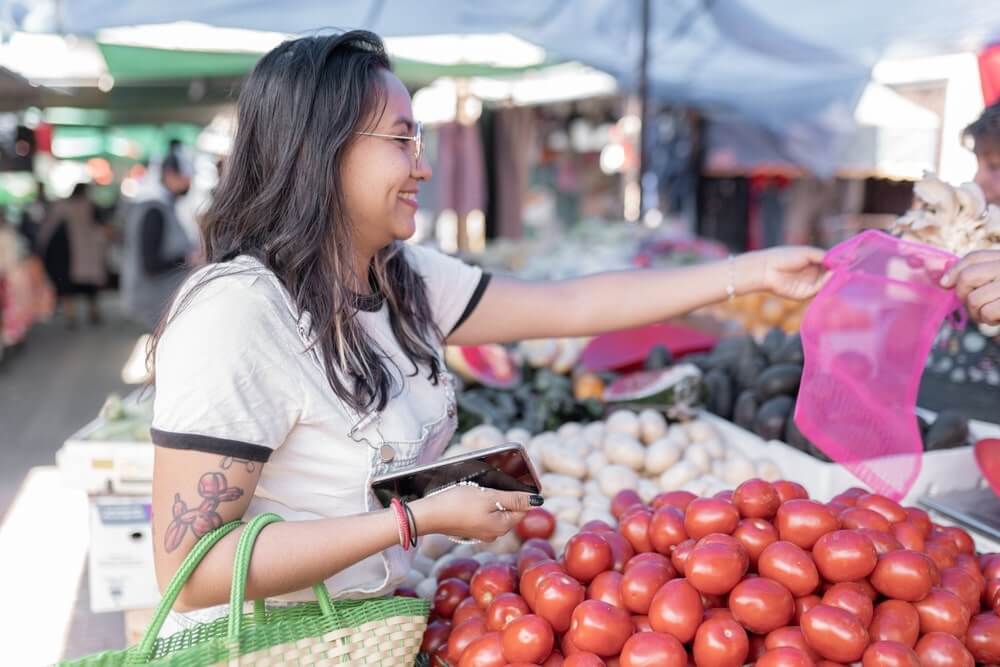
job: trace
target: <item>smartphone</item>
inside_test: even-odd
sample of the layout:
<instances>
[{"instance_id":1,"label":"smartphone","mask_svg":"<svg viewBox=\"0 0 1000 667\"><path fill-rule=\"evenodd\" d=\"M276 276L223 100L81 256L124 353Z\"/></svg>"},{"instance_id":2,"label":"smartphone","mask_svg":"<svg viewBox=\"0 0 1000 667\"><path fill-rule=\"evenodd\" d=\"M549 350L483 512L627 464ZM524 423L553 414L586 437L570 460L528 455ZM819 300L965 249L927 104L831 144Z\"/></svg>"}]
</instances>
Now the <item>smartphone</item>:
<instances>
[{"instance_id":1,"label":"smartphone","mask_svg":"<svg viewBox=\"0 0 1000 667\"><path fill-rule=\"evenodd\" d=\"M540 494L541 486L538 476L523 446L514 442L447 458L430 464L408 468L375 478L371 483L372 490L383 507L389 507L393 498L408 502L421 498L437 490L462 482L472 482L486 488Z\"/></svg>"}]
</instances>

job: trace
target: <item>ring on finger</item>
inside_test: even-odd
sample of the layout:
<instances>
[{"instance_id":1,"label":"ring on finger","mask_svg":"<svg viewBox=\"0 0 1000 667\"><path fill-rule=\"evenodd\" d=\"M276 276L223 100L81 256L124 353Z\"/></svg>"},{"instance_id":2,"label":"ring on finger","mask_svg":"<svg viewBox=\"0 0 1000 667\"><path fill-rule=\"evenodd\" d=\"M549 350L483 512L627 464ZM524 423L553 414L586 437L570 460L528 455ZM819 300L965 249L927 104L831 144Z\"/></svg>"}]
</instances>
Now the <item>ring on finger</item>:
<instances>
[{"instance_id":1,"label":"ring on finger","mask_svg":"<svg viewBox=\"0 0 1000 667\"><path fill-rule=\"evenodd\" d=\"M495 505L498 511L503 512L509 511L502 504L498 499L496 502L495 500Z\"/></svg>"}]
</instances>

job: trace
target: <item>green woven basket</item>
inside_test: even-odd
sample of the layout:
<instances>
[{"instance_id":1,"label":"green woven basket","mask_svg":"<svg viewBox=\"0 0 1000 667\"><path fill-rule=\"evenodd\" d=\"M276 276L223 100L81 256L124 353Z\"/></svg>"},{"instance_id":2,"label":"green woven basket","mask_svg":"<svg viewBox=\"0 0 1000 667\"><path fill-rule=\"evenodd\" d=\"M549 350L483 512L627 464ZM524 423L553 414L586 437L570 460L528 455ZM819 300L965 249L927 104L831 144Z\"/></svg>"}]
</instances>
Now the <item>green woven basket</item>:
<instances>
[{"instance_id":1,"label":"green woven basket","mask_svg":"<svg viewBox=\"0 0 1000 667\"><path fill-rule=\"evenodd\" d=\"M104 652L59 664L72 667L110 667L140 665L159 665L177 667L204 667L212 665L264 666L341 664L393 666L414 664L426 625L430 602L421 599L401 597L343 601L332 601L323 583L312 586L318 602L267 610L261 600L255 601L253 614L243 614L246 580L254 542L264 526L283 519L274 514L263 514L250 521L240 539L236 553L228 617L181 631L167 638L157 639L160 630L184 585L209 550L242 523L235 521L224 525L202 538L187 556L170 583L140 644L126 649Z\"/></svg>"}]
</instances>

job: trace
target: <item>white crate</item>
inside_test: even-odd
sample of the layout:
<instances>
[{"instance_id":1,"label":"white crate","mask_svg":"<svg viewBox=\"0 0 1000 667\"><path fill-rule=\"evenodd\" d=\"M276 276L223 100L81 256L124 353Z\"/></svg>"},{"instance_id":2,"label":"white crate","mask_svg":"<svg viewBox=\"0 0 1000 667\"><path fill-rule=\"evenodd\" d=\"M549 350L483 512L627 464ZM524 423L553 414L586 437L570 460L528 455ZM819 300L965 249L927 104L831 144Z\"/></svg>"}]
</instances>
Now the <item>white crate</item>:
<instances>
[{"instance_id":1,"label":"white crate","mask_svg":"<svg viewBox=\"0 0 1000 667\"><path fill-rule=\"evenodd\" d=\"M91 610L96 613L148 608L156 605L160 598L154 570L151 519L151 499L147 496L93 496L89 499L90 529L90 546L88 555L90 602Z\"/></svg>"},{"instance_id":2,"label":"white crate","mask_svg":"<svg viewBox=\"0 0 1000 667\"><path fill-rule=\"evenodd\" d=\"M803 485L813 497L824 501L851 486L867 486L840 464L823 462L780 441L767 442L755 434L714 415L704 413L700 417L712 421L724 436L727 442L743 450L747 456L769 458L777 464L785 478ZM914 506L921 496L975 488L986 484L976 464L971 446L961 447L924 453L920 473L912 488L901 501ZM1000 437L1000 425L976 421L970 421L970 430L973 440L991 437ZM920 413L933 417L933 413L922 411Z\"/></svg>"}]
</instances>

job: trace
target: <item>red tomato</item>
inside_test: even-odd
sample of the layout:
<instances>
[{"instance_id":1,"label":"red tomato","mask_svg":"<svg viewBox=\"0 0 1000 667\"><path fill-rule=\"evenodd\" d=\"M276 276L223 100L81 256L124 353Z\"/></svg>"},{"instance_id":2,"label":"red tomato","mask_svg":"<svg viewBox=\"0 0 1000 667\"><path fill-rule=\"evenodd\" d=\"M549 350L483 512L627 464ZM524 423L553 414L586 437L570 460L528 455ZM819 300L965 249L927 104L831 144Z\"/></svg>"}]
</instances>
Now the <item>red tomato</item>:
<instances>
[{"instance_id":1,"label":"red tomato","mask_svg":"<svg viewBox=\"0 0 1000 667\"><path fill-rule=\"evenodd\" d=\"M487 630L484 618L473 618L453 627L448 640L447 649L447 658L450 664L458 664L467 647L475 640L486 634Z\"/></svg>"},{"instance_id":2,"label":"red tomato","mask_svg":"<svg viewBox=\"0 0 1000 667\"><path fill-rule=\"evenodd\" d=\"M904 549L916 551L923 551L925 544L925 537L920 526L910 520L906 520L892 525L891 530L892 534Z\"/></svg>"},{"instance_id":3,"label":"red tomato","mask_svg":"<svg viewBox=\"0 0 1000 667\"><path fill-rule=\"evenodd\" d=\"M801 618L804 613L816 606L822 604L821 598L817 595L809 595L796 598L796 608L794 620L796 625L801 625Z\"/></svg>"},{"instance_id":4,"label":"red tomato","mask_svg":"<svg viewBox=\"0 0 1000 667\"><path fill-rule=\"evenodd\" d=\"M797 648L789 647L780 647L768 651L761 656L756 662L757 667L812 667L815 663L805 652Z\"/></svg>"},{"instance_id":5,"label":"red tomato","mask_svg":"<svg viewBox=\"0 0 1000 667\"><path fill-rule=\"evenodd\" d=\"M645 615L633 615L632 618L635 629L635 632L639 633L644 632L652 632L654 631L649 621L649 617Z\"/></svg>"},{"instance_id":6,"label":"red tomato","mask_svg":"<svg viewBox=\"0 0 1000 667\"><path fill-rule=\"evenodd\" d=\"M741 667L745 662L749 653L749 639L744 629L734 619L722 617L708 618L701 624L696 633L693 646L694 663L700 667Z\"/></svg>"},{"instance_id":7,"label":"red tomato","mask_svg":"<svg viewBox=\"0 0 1000 667\"><path fill-rule=\"evenodd\" d=\"M573 613L570 627L567 635L573 645L583 651L588 651L603 657L613 656L620 653L625 642L635 632L631 617L627 612L596 600L586 600L577 606Z\"/></svg>"},{"instance_id":8,"label":"red tomato","mask_svg":"<svg viewBox=\"0 0 1000 667\"><path fill-rule=\"evenodd\" d=\"M875 608L873 618L869 628L869 633L871 641L880 641L885 640L898 642L911 648L915 645L920 633L920 622L918 613L911 603L899 600L888 600L881 603Z\"/></svg>"},{"instance_id":9,"label":"red tomato","mask_svg":"<svg viewBox=\"0 0 1000 667\"><path fill-rule=\"evenodd\" d=\"M598 534L610 545L612 552L612 567L615 571L622 572L625 566L635 555L635 551L629 542L619 532L602 532Z\"/></svg>"},{"instance_id":10,"label":"red tomato","mask_svg":"<svg viewBox=\"0 0 1000 667\"><path fill-rule=\"evenodd\" d=\"M777 581L790 590L793 596L802 597L812 593L819 587L819 575L816 565L808 553L801 548L788 541L777 541L766 547L759 557L758 564L758 572L763 576ZM795 502L809 502L807 501L791 501Z\"/></svg>"},{"instance_id":11,"label":"red tomato","mask_svg":"<svg viewBox=\"0 0 1000 667\"><path fill-rule=\"evenodd\" d=\"M554 560L556 557L555 551L548 539L538 538L528 538L522 543L521 549L532 548L540 549L549 555L548 556Z\"/></svg>"},{"instance_id":12,"label":"red tomato","mask_svg":"<svg viewBox=\"0 0 1000 667\"><path fill-rule=\"evenodd\" d=\"M655 511L651 518L648 530L649 540L654 549L661 554L669 555L674 547L688 539L688 535L684 526L684 515L682 511L670 505L666 505Z\"/></svg>"},{"instance_id":13,"label":"red tomato","mask_svg":"<svg viewBox=\"0 0 1000 667\"><path fill-rule=\"evenodd\" d=\"M517 591L517 582L513 568L505 563L490 563L481 566L471 579L469 586L471 595L475 598L478 605L482 608L488 607L495 597L502 593Z\"/></svg>"},{"instance_id":14,"label":"red tomato","mask_svg":"<svg viewBox=\"0 0 1000 667\"><path fill-rule=\"evenodd\" d=\"M880 514L884 517L891 523L896 523L906 520L908 516L907 512L896 502L884 496L876 494L868 494L858 497L856 506L860 508L870 509Z\"/></svg>"},{"instance_id":15,"label":"red tomato","mask_svg":"<svg viewBox=\"0 0 1000 667\"><path fill-rule=\"evenodd\" d=\"M542 667L562 667L564 662L564 658L562 654L557 651L553 651L549 658L543 663L542 662Z\"/></svg>"},{"instance_id":16,"label":"red tomato","mask_svg":"<svg viewBox=\"0 0 1000 667\"><path fill-rule=\"evenodd\" d=\"M966 645L977 663L992 664L1000 663L1000 616L993 612L986 612L973 617L969 625L968 631L965 639Z\"/></svg>"},{"instance_id":17,"label":"red tomato","mask_svg":"<svg viewBox=\"0 0 1000 667\"><path fill-rule=\"evenodd\" d=\"M773 483L774 488L779 497L781 503L796 499L809 499L809 494L803 486L795 482L784 480L780 480Z\"/></svg>"},{"instance_id":18,"label":"red tomato","mask_svg":"<svg viewBox=\"0 0 1000 667\"><path fill-rule=\"evenodd\" d=\"M685 569L686 578L690 584L703 593L722 595L732 590L748 571L749 557L742 545L732 545L720 543L710 543L694 548L688 558Z\"/></svg>"},{"instance_id":19,"label":"red tomato","mask_svg":"<svg viewBox=\"0 0 1000 667\"><path fill-rule=\"evenodd\" d=\"M684 576L686 569L686 563L690 553L696 545L696 540L689 539L676 546L670 556L671 562L679 576Z\"/></svg>"},{"instance_id":20,"label":"red tomato","mask_svg":"<svg viewBox=\"0 0 1000 667\"><path fill-rule=\"evenodd\" d=\"M921 638L916 645L915 652L923 667L974 667L975 661L972 655L963 643L958 639L946 633L929 633Z\"/></svg>"},{"instance_id":21,"label":"red tomato","mask_svg":"<svg viewBox=\"0 0 1000 667\"><path fill-rule=\"evenodd\" d=\"M1000 553L993 553L991 554L984 554L980 559L980 567L982 575L987 579L991 579L1000 578Z\"/></svg>"},{"instance_id":22,"label":"red tomato","mask_svg":"<svg viewBox=\"0 0 1000 667\"><path fill-rule=\"evenodd\" d=\"M556 632L565 632L569 627L572 614L577 605L584 601L585 593L583 586L569 575L560 573L549 573L542 577L536 586L535 604L533 609L536 614L548 621Z\"/></svg>"},{"instance_id":23,"label":"red tomato","mask_svg":"<svg viewBox=\"0 0 1000 667\"><path fill-rule=\"evenodd\" d=\"M455 578L460 579L468 583L479 568L481 564L473 558L455 558L437 572L437 581L440 582L450 578Z\"/></svg>"},{"instance_id":24,"label":"red tomato","mask_svg":"<svg viewBox=\"0 0 1000 667\"><path fill-rule=\"evenodd\" d=\"M580 532L613 532L616 530L611 526L602 520L596 519L587 522L580 528Z\"/></svg>"},{"instance_id":25,"label":"red tomato","mask_svg":"<svg viewBox=\"0 0 1000 667\"><path fill-rule=\"evenodd\" d=\"M854 530L837 530L822 536L817 541L812 550L813 559L822 577L828 581L836 583L859 580L868 576L874 569L878 560L875 548L870 539Z\"/></svg>"},{"instance_id":26,"label":"red tomato","mask_svg":"<svg viewBox=\"0 0 1000 667\"><path fill-rule=\"evenodd\" d=\"M673 568L671 561L667 557L655 552L645 552L633 556L626 564L624 570L627 573L629 569L637 565L647 563L653 563L665 567Z\"/></svg>"},{"instance_id":27,"label":"red tomato","mask_svg":"<svg viewBox=\"0 0 1000 667\"><path fill-rule=\"evenodd\" d=\"M504 657L501 635L499 632L489 632L476 639L465 649L457 667L503 667L508 663Z\"/></svg>"},{"instance_id":28,"label":"red tomato","mask_svg":"<svg viewBox=\"0 0 1000 667\"><path fill-rule=\"evenodd\" d=\"M733 493L733 504L743 518L751 518L770 519L775 515L782 501L773 485L763 480L757 479L751 479L740 484Z\"/></svg>"},{"instance_id":29,"label":"red tomato","mask_svg":"<svg viewBox=\"0 0 1000 667\"><path fill-rule=\"evenodd\" d=\"M938 588L933 588L925 598L914 603L920 619L921 634L926 634L932 632L944 632L960 638L964 637L970 620L970 614L963 600L953 592Z\"/></svg>"},{"instance_id":30,"label":"red tomato","mask_svg":"<svg viewBox=\"0 0 1000 667\"><path fill-rule=\"evenodd\" d=\"M479 608L474 598L470 596L462 600L456 609L451 619L452 625L456 627L463 622L472 618L483 618L485 621L485 614L483 610Z\"/></svg>"},{"instance_id":31,"label":"red tomato","mask_svg":"<svg viewBox=\"0 0 1000 667\"><path fill-rule=\"evenodd\" d=\"M867 529L885 532L890 532L891 525L885 517L878 513L869 509L855 507L851 507L837 514L841 524L844 529Z\"/></svg>"},{"instance_id":32,"label":"red tomato","mask_svg":"<svg viewBox=\"0 0 1000 667\"><path fill-rule=\"evenodd\" d=\"M877 591L890 598L912 602L920 600L929 593L938 570L933 561L925 554L908 550L898 550L882 555L871 575L870 582Z\"/></svg>"},{"instance_id":33,"label":"red tomato","mask_svg":"<svg viewBox=\"0 0 1000 667\"><path fill-rule=\"evenodd\" d=\"M918 526L925 538L931 534L932 524L929 514L923 509L912 507L904 508L907 515L907 520Z\"/></svg>"},{"instance_id":34,"label":"red tomato","mask_svg":"<svg viewBox=\"0 0 1000 667\"><path fill-rule=\"evenodd\" d=\"M747 518L740 521L732 536L747 550L752 569L756 569L760 555L766 547L778 540L778 532L771 523L763 519L755 518Z\"/></svg>"},{"instance_id":35,"label":"red tomato","mask_svg":"<svg viewBox=\"0 0 1000 667\"><path fill-rule=\"evenodd\" d=\"M549 512L542 508L536 507L529 509L518 523L515 529L517 536L523 540L534 538L547 539L551 537L554 532L556 523L554 516Z\"/></svg>"},{"instance_id":36,"label":"red tomato","mask_svg":"<svg viewBox=\"0 0 1000 667\"><path fill-rule=\"evenodd\" d=\"M600 574L588 585L586 599L596 599L611 605L622 609L626 608L622 598L621 587L623 575L617 571L611 570Z\"/></svg>"},{"instance_id":37,"label":"red tomato","mask_svg":"<svg viewBox=\"0 0 1000 667\"><path fill-rule=\"evenodd\" d=\"M731 503L734 495L734 491L730 490L725 490L717 492L713 497L713 498L725 501Z\"/></svg>"},{"instance_id":38,"label":"red tomato","mask_svg":"<svg viewBox=\"0 0 1000 667\"><path fill-rule=\"evenodd\" d=\"M651 506L654 511L664 506L672 506L684 512L691 501L695 500L697 496L691 492L685 491L672 491L659 494L652 499Z\"/></svg>"},{"instance_id":39,"label":"red tomato","mask_svg":"<svg viewBox=\"0 0 1000 667\"><path fill-rule=\"evenodd\" d=\"M731 611L726 607L706 607L703 619L703 622L714 618L723 618L735 621Z\"/></svg>"},{"instance_id":40,"label":"red tomato","mask_svg":"<svg viewBox=\"0 0 1000 667\"><path fill-rule=\"evenodd\" d=\"M649 537L649 528L651 521L652 513L643 508L634 508L619 522L619 531L626 539L637 553L650 552L654 550Z\"/></svg>"},{"instance_id":41,"label":"red tomato","mask_svg":"<svg viewBox=\"0 0 1000 667\"><path fill-rule=\"evenodd\" d=\"M621 598L627 610L635 614L647 614L653 597L665 583L675 577L675 572L669 562L661 563L651 561L634 565L626 571L621 582Z\"/></svg>"},{"instance_id":42,"label":"red tomato","mask_svg":"<svg viewBox=\"0 0 1000 667\"><path fill-rule=\"evenodd\" d=\"M740 519L739 511L730 503L716 498L699 498L692 501L688 506L685 513L685 530L692 539L698 540L707 535L714 533L731 534L736 528Z\"/></svg>"},{"instance_id":43,"label":"red tomato","mask_svg":"<svg viewBox=\"0 0 1000 667\"><path fill-rule=\"evenodd\" d=\"M827 590L822 599L822 604L841 608L857 616L863 626L868 628L873 619L874 607L871 599L856 583L839 583Z\"/></svg>"},{"instance_id":44,"label":"red tomato","mask_svg":"<svg viewBox=\"0 0 1000 667\"><path fill-rule=\"evenodd\" d=\"M688 663L688 655L683 645L675 638L669 635L655 632L643 632L631 636L625 643L621 651L620 661L621 667L686 667Z\"/></svg>"},{"instance_id":45,"label":"red tomato","mask_svg":"<svg viewBox=\"0 0 1000 667\"><path fill-rule=\"evenodd\" d=\"M794 616L795 604L793 597L786 587L775 581L764 577L747 578L738 584L729 595L728 605L735 619L749 631L758 634L765 634L784 626L791 622Z\"/></svg>"},{"instance_id":46,"label":"red tomato","mask_svg":"<svg viewBox=\"0 0 1000 667\"><path fill-rule=\"evenodd\" d=\"M955 594L963 601L970 616L978 611L984 586L964 569L960 567L942 569L940 576L940 588L950 591Z\"/></svg>"},{"instance_id":47,"label":"red tomato","mask_svg":"<svg viewBox=\"0 0 1000 667\"><path fill-rule=\"evenodd\" d=\"M921 667L921 664L913 650L909 647L897 642L889 641L878 641L871 644L865 651L862 658L862 667Z\"/></svg>"},{"instance_id":48,"label":"red tomato","mask_svg":"<svg viewBox=\"0 0 1000 667\"><path fill-rule=\"evenodd\" d=\"M632 489L624 489L616 493L612 499L611 506L611 513L617 519L621 519L628 510L635 506L644 506L644 504L636 491Z\"/></svg>"},{"instance_id":49,"label":"red tomato","mask_svg":"<svg viewBox=\"0 0 1000 667\"><path fill-rule=\"evenodd\" d=\"M955 566L957 561L958 550L950 539L946 537L935 538L933 536L925 542L924 551L933 561L939 570Z\"/></svg>"},{"instance_id":50,"label":"red tomato","mask_svg":"<svg viewBox=\"0 0 1000 667\"><path fill-rule=\"evenodd\" d=\"M594 579L600 573L612 569L613 561L613 555L610 545L601 535L594 533L578 533L569 539L565 547L564 554L567 573L576 578L582 583L587 583Z\"/></svg>"},{"instance_id":51,"label":"red tomato","mask_svg":"<svg viewBox=\"0 0 1000 667\"><path fill-rule=\"evenodd\" d=\"M781 540L790 542L804 549L811 549L818 539L823 535L839 528L839 521L828 508L821 504L810 500L792 500L782 504L777 513L776 525Z\"/></svg>"},{"instance_id":52,"label":"red tomato","mask_svg":"<svg viewBox=\"0 0 1000 667\"><path fill-rule=\"evenodd\" d=\"M463 580L455 578L443 579L438 585L433 602L433 611L439 618L450 619L461 602L469 595L470 589L469 585Z\"/></svg>"},{"instance_id":53,"label":"red tomato","mask_svg":"<svg viewBox=\"0 0 1000 667\"><path fill-rule=\"evenodd\" d=\"M491 631L502 631L513 619L530 613L530 609L521 596L514 593L502 593L497 595L487 608L486 615L487 628Z\"/></svg>"},{"instance_id":54,"label":"red tomato","mask_svg":"<svg viewBox=\"0 0 1000 667\"><path fill-rule=\"evenodd\" d=\"M980 569L978 559L972 555L963 553L957 556L955 567L962 569L979 582L985 578Z\"/></svg>"},{"instance_id":55,"label":"red tomato","mask_svg":"<svg viewBox=\"0 0 1000 667\"><path fill-rule=\"evenodd\" d=\"M812 660L818 660L818 654L810 647L801 630L798 626L784 626L786 627L776 629L768 634L765 639L765 646L766 650L773 650L778 648L787 647L795 648L801 650Z\"/></svg>"},{"instance_id":56,"label":"red tomato","mask_svg":"<svg viewBox=\"0 0 1000 667\"><path fill-rule=\"evenodd\" d=\"M543 551L537 548L531 547L522 547L518 555L516 563L516 568L518 572L524 572L532 566L541 562L550 561L555 560Z\"/></svg>"},{"instance_id":57,"label":"red tomato","mask_svg":"<svg viewBox=\"0 0 1000 667\"><path fill-rule=\"evenodd\" d=\"M952 540L956 547L959 553L975 554L975 545L973 539L966 531L959 527L955 526L947 526L942 529L944 536Z\"/></svg>"},{"instance_id":58,"label":"red tomato","mask_svg":"<svg viewBox=\"0 0 1000 667\"><path fill-rule=\"evenodd\" d=\"M686 579L675 579L664 584L654 596L650 604L648 615L650 624L655 631L671 635L683 643L691 642L704 615L704 609L700 594Z\"/></svg>"},{"instance_id":59,"label":"red tomato","mask_svg":"<svg viewBox=\"0 0 1000 667\"><path fill-rule=\"evenodd\" d=\"M443 646L447 646L447 642L451 631L452 625L449 621L442 619L437 619L428 623L427 627L424 633L421 646L421 651L432 654Z\"/></svg>"},{"instance_id":60,"label":"red tomato","mask_svg":"<svg viewBox=\"0 0 1000 667\"><path fill-rule=\"evenodd\" d=\"M606 667L606 663L594 653L584 652L580 652L566 657L562 664L563 667Z\"/></svg>"},{"instance_id":61,"label":"red tomato","mask_svg":"<svg viewBox=\"0 0 1000 667\"><path fill-rule=\"evenodd\" d=\"M554 632L549 623L539 616L530 614L515 618L502 632L502 646L504 657L511 662L518 661L533 663L540 663L551 655L554 644Z\"/></svg>"},{"instance_id":62,"label":"red tomato","mask_svg":"<svg viewBox=\"0 0 1000 667\"><path fill-rule=\"evenodd\" d=\"M565 573L563 567L557 563L552 561L545 561L537 564L524 571L520 577L519 586L520 593L531 608L535 609L535 596L538 583L543 576L552 572Z\"/></svg>"},{"instance_id":63,"label":"red tomato","mask_svg":"<svg viewBox=\"0 0 1000 667\"><path fill-rule=\"evenodd\" d=\"M868 537L872 542L876 550L876 554L880 556L891 551L903 549L903 545L890 533L869 529L859 529L858 532Z\"/></svg>"},{"instance_id":64,"label":"red tomato","mask_svg":"<svg viewBox=\"0 0 1000 667\"><path fill-rule=\"evenodd\" d=\"M822 604L803 614L801 628L806 639L821 657L831 660L848 663L855 662L861 658L869 641L868 633L857 618L850 613L842 609Z\"/></svg>"}]
</instances>

